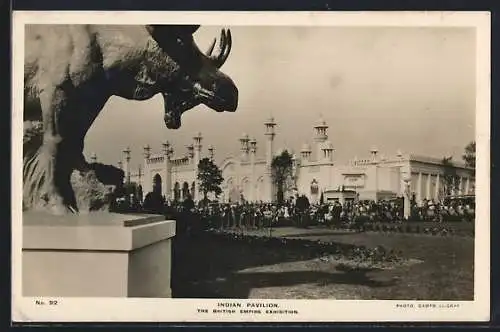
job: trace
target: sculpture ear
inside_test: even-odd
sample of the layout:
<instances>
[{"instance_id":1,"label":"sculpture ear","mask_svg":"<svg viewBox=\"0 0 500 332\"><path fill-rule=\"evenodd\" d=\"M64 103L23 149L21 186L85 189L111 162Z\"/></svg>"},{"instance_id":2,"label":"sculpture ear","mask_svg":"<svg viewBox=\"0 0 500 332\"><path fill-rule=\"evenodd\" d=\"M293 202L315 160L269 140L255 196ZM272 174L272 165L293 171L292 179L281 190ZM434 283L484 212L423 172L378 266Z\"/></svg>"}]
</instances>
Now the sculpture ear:
<instances>
[{"instance_id":1,"label":"sculpture ear","mask_svg":"<svg viewBox=\"0 0 500 332\"><path fill-rule=\"evenodd\" d=\"M198 25L146 25L146 29L155 40L160 44L173 40L177 37L185 37L190 36L197 31L200 26Z\"/></svg>"}]
</instances>

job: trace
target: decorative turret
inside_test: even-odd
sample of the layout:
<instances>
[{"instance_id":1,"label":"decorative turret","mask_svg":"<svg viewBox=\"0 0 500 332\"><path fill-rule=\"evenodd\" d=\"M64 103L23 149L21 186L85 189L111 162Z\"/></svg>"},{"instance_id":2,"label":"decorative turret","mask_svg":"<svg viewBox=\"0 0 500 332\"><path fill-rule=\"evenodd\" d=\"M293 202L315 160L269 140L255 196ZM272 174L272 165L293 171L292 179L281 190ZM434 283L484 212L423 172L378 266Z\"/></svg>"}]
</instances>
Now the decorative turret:
<instances>
[{"instance_id":1,"label":"decorative turret","mask_svg":"<svg viewBox=\"0 0 500 332\"><path fill-rule=\"evenodd\" d=\"M193 137L194 145L195 150L201 151L202 143L201 143L203 138L201 132L199 132Z\"/></svg>"},{"instance_id":2,"label":"decorative turret","mask_svg":"<svg viewBox=\"0 0 500 332\"><path fill-rule=\"evenodd\" d=\"M323 156L324 160L331 161L329 162L333 161L333 150L334 152L333 144L329 141L325 141L322 145L321 150L322 148Z\"/></svg>"},{"instance_id":3,"label":"decorative turret","mask_svg":"<svg viewBox=\"0 0 500 332\"><path fill-rule=\"evenodd\" d=\"M255 170L255 166L257 147L257 142L255 138L252 138L249 142L250 151L250 155L251 175L251 179L252 183L255 184L256 178ZM255 189L256 191L256 189L254 185L251 187L250 196L251 201L255 201L256 197Z\"/></svg>"},{"instance_id":4,"label":"decorative turret","mask_svg":"<svg viewBox=\"0 0 500 332\"><path fill-rule=\"evenodd\" d=\"M322 159L322 153L323 155L322 147L323 143L328 139L327 131L328 127L325 120L324 120L321 115L317 123L314 127L315 134L315 138L314 139L316 143L316 153L317 153L316 157L318 160Z\"/></svg>"},{"instance_id":5,"label":"decorative turret","mask_svg":"<svg viewBox=\"0 0 500 332\"><path fill-rule=\"evenodd\" d=\"M211 161L214 161L215 152L215 148L211 145L209 145L208 148L208 156Z\"/></svg>"},{"instance_id":6,"label":"decorative turret","mask_svg":"<svg viewBox=\"0 0 500 332\"><path fill-rule=\"evenodd\" d=\"M194 157L194 148L193 144L189 144L191 145L187 145L187 155L190 160L192 160Z\"/></svg>"},{"instance_id":7,"label":"decorative turret","mask_svg":"<svg viewBox=\"0 0 500 332\"><path fill-rule=\"evenodd\" d=\"M162 145L163 148L162 149L164 155L166 159L170 159L173 153L173 148L168 141L165 141Z\"/></svg>"},{"instance_id":8,"label":"decorative turret","mask_svg":"<svg viewBox=\"0 0 500 332\"><path fill-rule=\"evenodd\" d=\"M377 153L378 155L378 150L375 146L373 147L372 147L370 151L372 162L378 162Z\"/></svg>"},{"instance_id":9,"label":"decorative turret","mask_svg":"<svg viewBox=\"0 0 500 332\"><path fill-rule=\"evenodd\" d=\"M301 154L301 158L305 161L310 161L310 157L312 152L311 149L310 145L308 143L304 143L300 152Z\"/></svg>"},{"instance_id":10,"label":"decorative turret","mask_svg":"<svg viewBox=\"0 0 500 332\"><path fill-rule=\"evenodd\" d=\"M266 136L270 136L274 137L275 136L275 132L274 129L276 125L276 123L273 117L271 117L263 124L265 124L266 130L265 134Z\"/></svg>"},{"instance_id":11,"label":"decorative turret","mask_svg":"<svg viewBox=\"0 0 500 332\"><path fill-rule=\"evenodd\" d=\"M193 156L194 160L193 159L194 165L194 173L193 175L195 180L195 184L192 188L192 197L196 202L199 198L198 195L199 191L198 170L198 166L201 159L202 144L202 140L203 138L201 132L199 132L193 137L194 143L194 152Z\"/></svg>"},{"instance_id":12,"label":"decorative turret","mask_svg":"<svg viewBox=\"0 0 500 332\"><path fill-rule=\"evenodd\" d=\"M255 138L254 138L249 141L250 145L250 153L255 154L257 150L257 142Z\"/></svg>"},{"instance_id":13,"label":"decorative turret","mask_svg":"<svg viewBox=\"0 0 500 332\"><path fill-rule=\"evenodd\" d=\"M202 143L202 139L203 139L202 135L199 131L193 138L194 143L193 145L194 153L195 165L199 165L198 164L201 158Z\"/></svg>"},{"instance_id":14,"label":"decorative turret","mask_svg":"<svg viewBox=\"0 0 500 332\"><path fill-rule=\"evenodd\" d=\"M397 158L400 160L403 158L403 155L400 149L398 149L396 153Z\"/></svg>"},{"instance_id":15,"label":"decorative turret","mask_svg":"<svg viewBox=\"0 0 500 332\"><path fill-rule=\"evenodd\" d=\"M151 149L149 145L148 144L144 146L143 151L144 159L146 159L146 160L150 158L151 153Z\"/></svg>"},{"instance_id":16,"label":"decorative turret","mask_svg":"<svg viewBox=\"0 0 500 332\"><path fill-rule=\"evenodd\" d=\"M249 140L250 142L249 136L245 133L243 133L241 138L239 139L241 147L241 161L246 161L248 160L249 148Z\"/></svg>"}]
</instances>

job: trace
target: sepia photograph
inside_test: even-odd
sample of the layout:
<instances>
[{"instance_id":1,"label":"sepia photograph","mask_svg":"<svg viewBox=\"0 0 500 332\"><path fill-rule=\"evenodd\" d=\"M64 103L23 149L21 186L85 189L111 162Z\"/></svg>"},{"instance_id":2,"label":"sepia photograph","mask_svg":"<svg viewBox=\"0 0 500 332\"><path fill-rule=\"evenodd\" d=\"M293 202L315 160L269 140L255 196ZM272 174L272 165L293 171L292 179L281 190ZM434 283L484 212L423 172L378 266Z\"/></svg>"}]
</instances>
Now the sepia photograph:
<instances>
[{"instance_id":1,"label":"sepia photograph","mask_svg":"<svg viewBox=\"0 0 500 332\"><path fill-rule=\"evenodd\" d=\"M408 13L299 13L189 12L183 13L13 12L13 84L12 297L13 319L20 321L433 321L489 320L489 171L490 17L488 13Z\"/></svg>"}]
</instances>

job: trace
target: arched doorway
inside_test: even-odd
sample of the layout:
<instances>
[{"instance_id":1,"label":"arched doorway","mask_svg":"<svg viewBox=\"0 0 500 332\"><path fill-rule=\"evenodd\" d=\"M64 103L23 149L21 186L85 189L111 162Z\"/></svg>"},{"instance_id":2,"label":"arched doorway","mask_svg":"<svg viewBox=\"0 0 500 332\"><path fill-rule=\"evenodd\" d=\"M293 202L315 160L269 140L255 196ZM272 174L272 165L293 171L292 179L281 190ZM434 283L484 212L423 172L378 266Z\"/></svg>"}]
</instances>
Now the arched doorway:
<instances>
[{"instance_id":1,"label":"arched doorway","mask_svg":"<svg viewBox=\"0 0 500 332\"><path fill-rule=\"evenodd\" d=\"M241 186L242 190L242 200L246 201L251 199L251 188L250 183L248 178L244 178L242 181Z\"/></svg>"},{"instance_id":2,"label":"arched doorway","mask_svg":"<svg viewBox=\"0 0 500 332\"><path fill-rule=\"evenodd\" d=\"M255 195L254 199L255 201L259 201L263 200L264 196L264 192L263 192L265 189L264 183L264 179L262 176L258 178L255 185Z\"/></svg>"},{"instance_id":3,"label":"arched doorway","mask_svg":"<svg viewBox=\"0 0 500 332\"><path fill-rule=\"evenodd\" d=\"M233 187L229 189L229 202L232 203L239 202L241 197L240 191L237 188Z\"/></svg>"},{"instance_id":4,"label":"arched doorway","mask_svg":"<svg viewBox=\"0 0 500 332\"><path fill-rule=\"evenodd\" d=\"M313 179L310 186L310 192L312 200L316 203L319 199L319 195L318 197L319 192L319 188L318 181L315 179Z\"/></svg>"},{"instance_id":5,"label":"arched doorway","mask_svg":"<svg viewBox=\"0 0 500 332\"><path fill-rule=\"evenodd\" d=\"M162 192L162 179L160 175L158 174L156 174L153 178L153 193L158 194L161 196Z\"/></svg>"},{"instance_id":6,"label":"arched doorway","mask_svg":"<svg viewBox=\"0 0 500 332\"><path fill-rule=\"evenodd\" d=\"M191 185L191 189L190 192L193 199L194 199L196 187L194 180Z\"/></svg>"},{"instance_id":7,"label":"arched doorway","mask_svg":"<svg viewBox=\"0 0 500 332\"><path fill-rule=\"evenodd\" d=\"M186 182L184 182L182 188L182 198L185 199L188 197L189 193L189 184Z\"/></svg>"},{"instance_id":8,"label":"arched doorway","mask_svg":"<svg viewBox=\"0 0 500 332\"><path fill-rule=\"evenodd\" d=\"M180 186L179 182L176 182L174 186L174 199L175 201L179 201L180 199Z\"/></svg>"},{"instance_id":9,"label":"arched doorway","mask_svg":"<svg viewBox=\"0 0 500 332\"><path fill-rule=\"evenodd\" d=\"M226 183L227 196L226 196L229 203L234 203L239 201L240 199L240 193L236 186L235 186L234 182L232 178L229 178Z\"/></svg>"}]
</instances>

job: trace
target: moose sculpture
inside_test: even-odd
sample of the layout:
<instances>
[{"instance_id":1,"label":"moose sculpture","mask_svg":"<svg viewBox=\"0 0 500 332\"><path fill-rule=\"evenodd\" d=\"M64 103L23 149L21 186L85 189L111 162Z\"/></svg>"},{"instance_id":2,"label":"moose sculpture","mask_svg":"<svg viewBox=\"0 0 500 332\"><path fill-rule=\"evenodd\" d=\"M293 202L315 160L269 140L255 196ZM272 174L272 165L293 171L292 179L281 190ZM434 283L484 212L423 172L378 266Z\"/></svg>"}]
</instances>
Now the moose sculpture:
<instances>
[{"instance_id":1,"label":"moose sculpture","mask_svg":"<svg viewBox=\"0 0 500 332\"><path fill-rule=\"evenodd\" d=\"M109 98L114 95L133 100L145 100L162 93L164 101L164 121L167 128L176 129L180 127L182 113L202 103L217 112L235 112L238 104L238 89L232 80L219 70L229 56L232 43L230 30L222 29L218 51L214 52L216 38L205 54L201 52L194 41L193 34L200 26L182 25L125 25L30 25L25 28L24 115L25 132L23 150L23 204L25 209L44 210L54 214L78 213L78 205L70 180L73 172L94 172L97 179L106 184L119 184L123 178L123 172L113 167L87 163L83 154L85 135Z\"/></svg>"}]
</instances>

